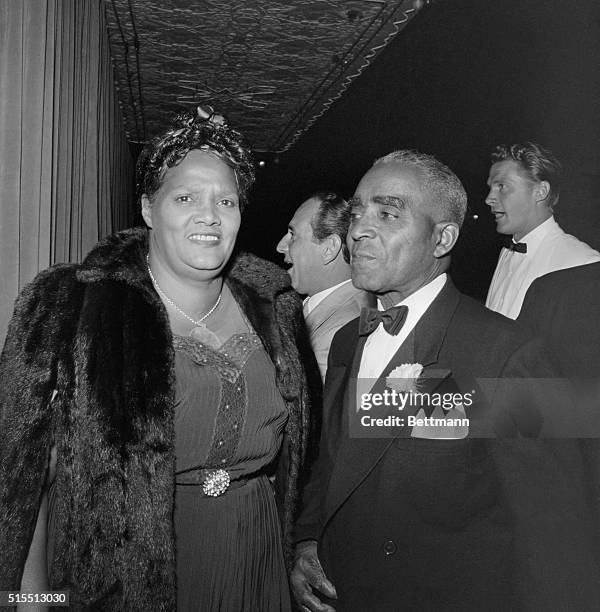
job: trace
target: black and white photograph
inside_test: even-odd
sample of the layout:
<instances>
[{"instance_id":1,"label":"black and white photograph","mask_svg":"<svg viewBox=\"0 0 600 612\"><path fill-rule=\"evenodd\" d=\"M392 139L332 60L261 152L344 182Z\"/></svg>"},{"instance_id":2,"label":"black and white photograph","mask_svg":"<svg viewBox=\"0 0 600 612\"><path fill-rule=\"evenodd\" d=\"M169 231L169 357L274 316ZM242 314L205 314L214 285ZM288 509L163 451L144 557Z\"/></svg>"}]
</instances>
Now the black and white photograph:
<instances>
[{"instance_id":1,"label":"black and white photograph","mask_svg":"<svg viewBox=\"0 0 600 612\"><path fill-rule=\"evenodd\" d=\"M19 611L207 612L594 612L600 607L600 3L592 0L0 0L0 609Z\"/></svg>"}]
</instances>

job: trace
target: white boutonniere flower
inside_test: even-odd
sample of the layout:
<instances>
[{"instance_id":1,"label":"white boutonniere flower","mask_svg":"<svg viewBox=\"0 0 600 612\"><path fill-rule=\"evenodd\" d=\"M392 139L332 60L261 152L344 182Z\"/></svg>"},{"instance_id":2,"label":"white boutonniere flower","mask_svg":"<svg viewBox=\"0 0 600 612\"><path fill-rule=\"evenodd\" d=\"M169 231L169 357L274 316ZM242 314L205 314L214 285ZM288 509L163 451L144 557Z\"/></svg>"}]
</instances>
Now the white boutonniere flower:
<instances>
[{"instance_id":1,"label":"white boutonniere flower","mask_svg":"<svg viewBox=\"0 0 600 612\"><path fill-rule=\"evenodd\" d=\"M423 366L419 363L414 363L410 364L406 363L399 366L392 370L386 380L386 385L391 389L395 390L400 393L417 392L418 379L423 370Z\"/></svg>"}]
</instances>

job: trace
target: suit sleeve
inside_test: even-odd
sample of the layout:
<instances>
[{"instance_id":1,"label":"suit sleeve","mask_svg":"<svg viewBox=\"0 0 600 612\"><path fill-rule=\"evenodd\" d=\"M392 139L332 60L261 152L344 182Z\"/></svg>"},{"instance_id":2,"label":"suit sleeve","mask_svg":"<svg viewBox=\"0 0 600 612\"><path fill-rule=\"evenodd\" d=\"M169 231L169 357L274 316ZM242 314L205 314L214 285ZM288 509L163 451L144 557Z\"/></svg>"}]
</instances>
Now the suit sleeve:
<instances>
[{"instance_id":1,"label":"suit sleeve","mask_svg":"<svg viewBox=\"0 0 600 612\"><path fill-rule=\"evenodd\" d=\"M514 529L515 583L519 610L532 612L544 609L600 609L600 602L598 537L590 485L580 439L528 438L517 431L514 437L504 437L490 441L504 506L508 509ZM552 368L539 341L533 340L524 344L509 359L504 368L501 380L518 387L519 376L525 383L513 406L513 410L541 415L541 427L536 435L543 435L546 420L566 415L575 410L563 381L555 378L556 386L550 393L543 389L545 382L552 383ZM520 421L515 411L514 422L517 430L524 423L530 423L531 415ZM505 389L500 385L498 393L502 394Z\"/></svg>"},{"instance_id":2,"label":"suit sleeve","mask_svg":"<svg viewBox=\"0 0 600 612\"><path fill-rule=\"evenodd\" d=\"M535 280L528 289L525 295L521 309L517 319L524 327L530 330L534 333L538 333L537 318L536 314L539 315L540 311L537 298L538 294L537 290L538 284Z\"/></svg>"},{"instance_id":3,"label":"suit sleeve","mask_svg":"<svg viewBox=\"0 0 600 612\"><path fill-rule=\"evenodd\" d=\"M317 540L320 534L321 526L321 513L324 491L324 482L328 476L329 463L327 458L328 440L328 433L327 428L323 426L325 409L332 410L333 406L325 406L322 402L319 408L319 432L317 453L312 453L307 466L306 475L301 493L301 511L295 526L294 537L296 542L312 539ZM328 379L331 378L330 374L333 370L332 363L337 363L343 350L341 342L336 340L342 338L338 331L333 339L329 353L325 383L325 389L328 389Z\"/></svg>"},{"instance_id":4,"label":"suit sleeve","mask_svg":"<svg viewBox=\"0 0 600 612\"><path fill-rule=\"evenodd\" d=\"M60 302L61 288L72 275L69 266L61 266L42 273L23 290L17 300L0 360L0 483L0 590L15 590L19 587L24 565L35 526L51 448L53 424L51 401L56 384L57 349L60 343L62 311Z\"/></svg>"}]
</instances>

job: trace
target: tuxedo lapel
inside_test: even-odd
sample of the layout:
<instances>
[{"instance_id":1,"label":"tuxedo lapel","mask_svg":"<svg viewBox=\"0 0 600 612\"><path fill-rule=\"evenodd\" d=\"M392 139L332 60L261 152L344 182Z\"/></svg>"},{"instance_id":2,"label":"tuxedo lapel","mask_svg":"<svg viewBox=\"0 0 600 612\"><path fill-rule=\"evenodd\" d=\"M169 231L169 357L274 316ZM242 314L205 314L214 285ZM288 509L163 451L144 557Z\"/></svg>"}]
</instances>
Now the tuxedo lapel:
<instances>
[{"instance_id":1,"label":"tuxedo lapel","mask_svg":"<svg viewBox=\"0 0 600 612\"><path fill-rule=\"evenodd\" d=\"M339 507L371 472L395 438L349 438L348 410L356 411L356 381L367 336L362 336L357 342L354 356L343 382L344 390L338 390L337 402L333 411L339 419L336 433L337 449L325 497L324 526ZM460 295L448 277L444 287L384 369L382 375L372 387L371 393L382 392L386 386L386 378L393 369L404 363L420 363L425 367L435 365L445 337L448 325L459 303ZM429 380L425 379L426 391L431 393L450 373L450 369L435 371L436 377ZM406 427L408 436L410 431Z\"/></svg>"},{"instance_id":2,"label":"tuxedo lapel","mask_svg":"<svg viewBox=\"0 0 600 612\"><path fill-rule=\"evenodd\" d=\"M376 465L392 441L390 438L373 438L369 439L349 437L349 411L357 411L357 380L367 335L358 337L355 351L344 381L344 388L338 399L336 410L339 420L337 453L334 457L333 467L325 500L324 525L335 511ZM409 359L412 354L414 342L414 334L410 333L384 371L390 370L398 360ZM385 377L381 377L375 383L371 392L380 386L381 382L385 383ZM358 334L358 326L355 333Z\"/></svg>"},{"instance_id":3,"label":"tuxedo lapel","mask_svg":"<svg viewBox=\"0 0 600 612\"><path fill-rule=\"evenodd\" d=\"M460 295L448 276L442 290L418 322L415 328L415 357L425 368L437 363L440 351L446 336L448 328L460 301Z\"/></svg>"},{"instance_id":4,"label":"tuxedo lapel","mask_svg":"<svg viewBox=\"0 0 600 612\"><path fill-rule=\"evenodd\" d=\"M445 285L421 318L407 339L412 338L412 361L406 361L405 356L411 352L404 348L405 342L391 360L385 369L384 374L375 387L373 392L382 392L386 386L386 379L393 370L404 363L417 363L424 367L419 379L418 392L425 394L433 394L443 381L451 375L451 369L437 367L439 355L446 336L449 325L460 300L460 295L448 276ZM407 404L402 414L404 418L417 415L421 408L417 405ZM405 427L399 430L399 437L411 437L412 428ZM431 410L425 410L425 415L430 416Z\"/></svg>"},{"instance_id":5,"label":"tuxedo lapel","mask_svg":"<svg viewBox=\"0 0 600 612\"><path fill-rule=\"evenodd\" d=\"M328 365L326 376L323 401L324 411L323 429L325 443L327 447L329 456L334 457L344 432L344 401L343 394L347 391L349 378L356 367L357 355L362 354L365 340L358 336L358 319L350 322L338 332L336 339L339 343L333 359ZM357 363L360 364L360 356Z\"/></svg>"}]
</instances>

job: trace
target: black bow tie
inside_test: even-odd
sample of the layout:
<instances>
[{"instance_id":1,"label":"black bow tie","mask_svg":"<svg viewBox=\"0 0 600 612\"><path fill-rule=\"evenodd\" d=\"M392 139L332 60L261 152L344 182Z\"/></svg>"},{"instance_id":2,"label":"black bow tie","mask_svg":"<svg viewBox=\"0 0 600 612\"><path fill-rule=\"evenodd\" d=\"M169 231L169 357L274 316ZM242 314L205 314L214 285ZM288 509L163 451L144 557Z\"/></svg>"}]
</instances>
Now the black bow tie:
<instances>
[{"instance_id":1,"label":"black bow tie","mask_svg":"<svg viewBox=\"0 0 600 612\"><path fill-rule=\"evenodd\" d=\"M375 308L370 308L364 307L361 311L359 325L359 335L368 335L378 327L379 323L383 323L384 328L386 332L392 335L397 335L400 331L406 318L408 311L408 307L403 305L389 308L383 312Z\"/></svg>"},{"instance_id":2,"label":"black bow tie","mask_svg":"<svg viewBox=\"0 0 600 612\"><path fill-rule=\"evenodd\" d=\"M506 241L505 248L520 253L527 253L527 244L522 242L515 243L512 238L511 238Z\"/></svg>"}]
</instances>

